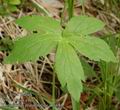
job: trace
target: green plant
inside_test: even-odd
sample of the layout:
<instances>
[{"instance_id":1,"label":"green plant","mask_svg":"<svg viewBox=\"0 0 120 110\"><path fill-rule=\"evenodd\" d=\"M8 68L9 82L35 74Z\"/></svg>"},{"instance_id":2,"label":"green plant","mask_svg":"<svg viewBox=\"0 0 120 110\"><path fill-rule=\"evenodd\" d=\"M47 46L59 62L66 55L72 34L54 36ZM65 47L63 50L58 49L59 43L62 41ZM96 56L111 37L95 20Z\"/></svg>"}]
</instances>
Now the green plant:
<instances>
[{"instance_id":1,"label":"green plant","mask_svg":"<svg viewBox=\"0 0 120 110\"><path fill-rule=\"evenodd\" d=\"M13 43L11 39L8 37L4 38L3 37L0 41L0 51L10 51L12 48Z\"/></svg>"},{"instance_id":2,"label":"green plant","mask_svg":"<svg viewBox=\"0 0 120 110\"><path fill-rule=\"evenodd\" d=\"M4 15L2 14L8 14L8 13L17 11L17 7L16 6L21 4L21 0L0 0L0 14Z\"/></svg>"},{"instance_id":3,"label":"green plant","mask_svg":"<svg viewBox=\"0 0 120 110\"><path fill-rule=\"evenodd\" d=\"M68 10L69 20L73 17L73 11L74 7L73 9L74 5L74 0L67 0L68 4L67 2L68 6Z\"/></svg>"},{"instance_id":4,"label":"green plant","mask_svg":"<svg viewBox=\"0 0 120 110\"><path fill-rule=\"evenodd\" d=\"M108 63L101 61L99 64L99 65L101 72L101 77L102 81L100 85L101 90L100 94L104 94L103 95L99 104L99 109L106 110L114 109L112 105L112 100L114 93L116 97L117 96L119 100L118 92L119 93L118 91L120 90L119 88L120 86L119 81L120 83L120 79L119 70L120 66L119 53L118 55L119 51L119 47L120 49L119 45L120 41L119 34L117 35L110 35L105 37L105 39L108 43L113 51L115 56L118 58L118 62L116 63Z\"/></svg>"},{"instance_id":5,"label":"green plant","mask_svg":"<svg viewBox=\"0 0 120 110\"><path fill-rule=\"evenodd\" d=\"M118 58L118 62L114 63L110 62L110 63L102 61L99 62L98 65L100 69L100 71L99 69L100 73L98 77L96 74L96 76L98 80L98 81L94 88L89 88L89 87L87 88L86 86L86 90L88 93L89 89L93 97L94 100L97 95L98 99L98 108L96 109L101 110L115 110L115 107L112 105L113 97L116 97L119 101L120 99L120 94L119 96L120 92L119 93L120 89L120 75L119 71L120 67L120 59L119 54L120 44L119 46L120 42L120 36L119 34L115 35L117 34L113 35L110 35L104 36L104 40L108 43L114 53L114 55Z\"/></svg>"},{"instance_id":6,"label":"green plant","mask_svg":"<svg viewBox=\"0 0 120 110\"><path fill-rule=\"evenodd\" d=\"M60 23L59 21L53 19L48 17L38 16L32 15L34 16L25 16L17 20L16 21L17 24L22 27L28 30L29 35L25 37L16 40L14 43L12 51L9 56L5 57L4 63L22 63L28 61L32 61L37 60L40 56L44 56L50 53L53 48L56 48L55 69L55 73L56 71L59 80L63 88L66 87L70 94L73 99L74 100L78 103L80 99L80 93L81 93L83 89L82 85L82 81L85 81L84 73L83 68L79 59L76 52L78 52L87 57L93 60L98 61L102 60L108 62L113 61L111 62L116 62L116 59L109 46L102 40L96 37L93 37L91 34L97 31L102 29L104 27L104 23L94 18L86 16L79 16L71 18L71 19L67 24L65 29L61 28ZM35 31L38 33L33 33L33 31Z\"/></svg>"}]
</instances>

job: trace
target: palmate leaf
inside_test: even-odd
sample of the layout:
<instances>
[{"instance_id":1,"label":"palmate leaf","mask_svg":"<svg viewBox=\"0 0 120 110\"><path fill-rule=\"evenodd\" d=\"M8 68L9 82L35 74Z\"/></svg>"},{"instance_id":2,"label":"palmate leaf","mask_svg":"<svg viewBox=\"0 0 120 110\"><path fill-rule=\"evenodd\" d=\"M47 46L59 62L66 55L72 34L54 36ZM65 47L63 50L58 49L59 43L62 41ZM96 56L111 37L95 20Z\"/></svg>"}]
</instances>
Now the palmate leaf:
<instances>
[{"instance_id":1,"label":"palmate leaf","mask_svg":"<svg viewBox=\"0 0 120 110\"><path fill-rule=\"evenodd\" d=\"M47 32L52 33L61 33L61 29L62 31L60 24L60 22L54 19L49 17L41 16L31 15L33 16L25 16L17 20L16 21L17 24L22 27L30 31L37 31L35 30L39 31L43 31L49 33Z\"/></svg>"},{"instance_id":2,"label":"palmate leaf","mask_svg":"<svg viewBox=\"0 0 120 110\"><path fill-rule=\"evenodd\" d=\"M37 60L39 57L40 56L44 56L48 54L53 48L55 48L60 37L59 34L42 34L44 35L38 34L34 34L36 35L32 35L30 36L24 37L18 40L14 43L13 49L9 56L5 58L5 61L3 62L8 63L14 63L16 62L21 63L27 61L33 60Z\"/></svg>"},{"instance_id":3,"label":"palmate leaf","mask_svg":"<svg viewBox=\"0 0 120 110\"><path fill-rule=\"evenodd\" d=\"M21 18L16 21L18 25L30 31L42 31L46 34L33 34L29 36L20 39L15 42L13 49L11 53L8 57L4 58L6 63L10 63L19 62L19 63L32 60L37 60L39 56L44 56L48 54L52 49L57 47L57 51L55 61L55 69L59 80L62 86L63 87L67 87L68 90L71 95L74 99L74 100L78 102L80 97L80 93L82 92L82 83L81 81L85 79L83 69L80 61L77 55L76 50L78 51L85 56L93 60L98 61L103 60L108 62L111 61L115 62L117 60L116 59L113 54L109 47L104 41L100 39L95 37L91 37L87 35L95 32L101 29L104 25L102 22L93 18L85 16L73 17L69 22L67 26L64 31L61 29L60 24L59 22L53 19L48 17L37 16L33 15L35 16L26 16Z\"/></svg>"},{"instance_id":4,"label":"palmate leaf","mask_svg":"<svg viewBox=\"0 0 120 110\"><path fill-rule=\"evenodd\" d=\"M86 16L79 16L75 17L71 18L71 19L68 23L65 30L65 34L69 32L71 33L83 35L87 35L95 32L100 30L104 27L104 23L101 21L95 18Z\"/></svg>"},{"instance_id":5,"label":"palmate leaf","mask_svg":"<svg viewBox=\"0 0 120 110\"><path fill-rule=\"evenodd\" d=\"M77 101L79 101L80 97L80 93L82 92L82 85L81 80L84 80L84 74L82 66L78 57L77 56L76 52L74 51L73 47L70 46L66 41L62 40L59 44L57 50L55 64L55 69L57 73L58 78L61 83L62 87L68 86L67 87L67 88L72 97Z\"/></svg>"},{"instance_id":6,"label":"palmate leaf","mask_svg":"<svg viewBox=\"0 0 120 110\"><path fill-rule=\"evenodd\" d=\"M99 38L90 36L77 36L71 35L73 36L68 38L67 36L68 39L71 44L72 45L73 45L75 49L81 53L83 55L87 57L92 60L98 61L102 60L108 62L116 62L116 59L112 51L105 41Z\"/></svg>"}]
</instances>

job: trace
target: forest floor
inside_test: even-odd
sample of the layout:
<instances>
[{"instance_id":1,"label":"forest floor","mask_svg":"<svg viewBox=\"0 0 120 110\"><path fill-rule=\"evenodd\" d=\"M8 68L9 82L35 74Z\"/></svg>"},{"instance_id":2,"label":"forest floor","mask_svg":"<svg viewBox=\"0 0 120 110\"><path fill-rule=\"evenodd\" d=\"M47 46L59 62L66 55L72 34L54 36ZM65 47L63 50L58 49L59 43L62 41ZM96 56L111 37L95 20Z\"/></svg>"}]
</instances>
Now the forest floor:
<instances>
[{"instance_id":1,"label":"forest floor","mask_svg":"<svg viewBox=\"0 0 120 110\"><path fill-rule=\"evenodd\" d=\"M23 64L3 64L3 60L5 56L9 53L9 49L6 51L0 51L0 106L1 110L21 110L19 109L30 110L50 110L49 104L50 105L52 101L52 82L53 72L51 68L50 64L52 65L54 61L54 53L49 54L49 55L44 58L40 58L38 61L34 62L27 62ZM64 7L63 0L36 0L36 4L32 2L35 0L31 0L20 6L19 5L17 12L14 12L7 15L1 15L0 18L0 48L7 48L10 46L7 44L11 39L13 40L21 36L24 36L28 33L23 29L22 29L16 25L14 21L19 18L26 15L31 15L35 14L40 15L44 15L39 6L41 6L45 8L48 12L50 17L52 17L56 19L60 19L63 7ZM97 35L101 37L110 33L113 34L119 33L120 29L120 19L117 8L116 8L114 12L114 7L109 6L109 7L104 6L99 0L87 0L84 4L84 10L86 15L96 17L96 18L101 20L106 24L105 28L101 31L96 33ZM55 91L56 89L56 106L58 106L59 110L72 110L72 106L71 101L69 94L65 93L62 92L59 81L58 80L56 76ZM92 110L97 110L97 106L99 101L95 95L93 99L89 99L90 93L83 92L81 96L81 110L87 109L84 110ZM82 14L83 10L82 6L79 2L75 2L74 7L75 16ZM87 82L86 80L86 85L94 87L96 85L97 79L93 78L88 78ZM116 110L120 110L119 105L120 107L120 104L118 100L113 97L113 101L112 103L115 107ZM94 62L90 62L91 67L98 73L99 73L99 69L98 68ZM67 14L65 11L64 15L67 19ZM3 42L2 39L4 38L8 39L7 40ZM36 104L36 107L31 105ZM38 105L39 105L39 109L38 109Z\"/></svg>"}]
</instances>

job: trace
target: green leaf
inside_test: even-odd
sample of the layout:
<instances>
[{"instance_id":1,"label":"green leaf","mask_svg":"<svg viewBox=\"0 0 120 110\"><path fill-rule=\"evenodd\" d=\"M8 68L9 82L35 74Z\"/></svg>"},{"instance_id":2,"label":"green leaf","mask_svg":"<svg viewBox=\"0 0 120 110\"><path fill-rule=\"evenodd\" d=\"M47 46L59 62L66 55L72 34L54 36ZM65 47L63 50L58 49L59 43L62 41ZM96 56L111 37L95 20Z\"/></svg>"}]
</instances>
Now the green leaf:
<instances>
[{"instance_id":1,"label":"green leaf","mask_svg":"<svg viewBox=\"0 0 120 110\"><path fill-rule=\"evenodd\" d=\"M16 21L17 24L26 29L30 31L37 31L35 30L40 31L46 32L49 33L47 32L52 33L61 33L61 31L60 22L54 19L49 17L41 16L31 15L33 16L25 16L17 20Z\"/></svg>"},{"instance_id":2,"label":"green leaf","mask_svg":"<svg viewBox=\"0 0 120 110\"><path fill-rule=\"evenodd\" d=\"M86 16L79 16L75 17L71 18L71 19L68 23L65 30L65 33L68 32L81 35L87 35L95 32L100 30L104 27L104 23L101 21L95 18Z\"/></svg>"},{"instance_id":3,"label":"green leaf","mask_svg":"<svg viewBox=\"0 0 120 110\"><path fill-rule=\"evenodd\" d=\"M14 5L18 5L22 2L19 0L8 0L9 4Z\"/></svg>"},{"instance_id":4,"label":"green leaf","mask_svg":"<svg viewBox=\"0 0 120 110\"><path fill-rule=\"evenodd\" d=\"M62 86L63 87L67 86L67 88L72 97L78 102L80 98L80 94L82 91L82 84L81 80L84 80L84 74L82 66L78 57L76 53L72 47L68 44L66 40L62 40L58 45L56 56L55 65L56 72L59 80Z\"/></svg>"},{"instance_id":5,"label":"green leaf","mask_svg":"<svg viewBox=\"0 0 120 110\"><path fill-rule=\"evenodd\" d=\"M16 62L21 63L27 61L33 60L37 60L39 57L40 56L44 56L48 54L57 44L58 41L57 40L61 37L57 34L45 34L41 35L39 34L34 34L36 35L32 35L30 36L24 37L16 41L13 47L13 49L9 56L5 58L5 63L14 63Z\"/></svg>"},{"instance_id":6,"label":"green leaf","mask_svg":"<svg viewBox=\"0 0 120 110\"><path fill-rule=\"evenodd\" d=\"M120 47L120 34L118 33L116 34L111 34L102 36L104 40L108 43L115 55L117 56L117 52L119 47Z\"/></svg>"},{"instance_id":7,"label":"green leaf","mask_svg":"<svg viewBox=\"0 0 120 110\"><path fill-rule=\"evenodd\" d=\"M116 59L112 51L105 41L101 39L96 37L86 36L77 36L71 35L73 36L68 38L68 39L70 43L74 46L75 49L76 47L76 51L77 49L80 53L89 58L92 60L98 61L102 60L108 62L113 61L111 62L116 62Z\"/></svg>"},{"instance_id":8,"label":"green leaf","mask_svg":"<svg viewBox=\"0 0 120 110\"><path fill-rule=\"evenodd\" d=\"M87 78L91 78L96 76L96 74L92 67L83 59L80 60L84 71L85 76L86 80Z\"/></svg>"}]
</instances>

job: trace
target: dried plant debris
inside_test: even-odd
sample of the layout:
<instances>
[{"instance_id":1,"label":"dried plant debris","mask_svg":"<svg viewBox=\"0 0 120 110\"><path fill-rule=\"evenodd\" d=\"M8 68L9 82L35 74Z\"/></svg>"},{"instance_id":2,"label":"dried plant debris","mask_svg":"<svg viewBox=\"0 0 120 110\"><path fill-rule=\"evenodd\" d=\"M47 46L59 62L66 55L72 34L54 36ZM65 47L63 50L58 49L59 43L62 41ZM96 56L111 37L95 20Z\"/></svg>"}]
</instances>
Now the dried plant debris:
<instances>
[{"instance_id":1,"label":"dried plant debris","mask_svg":"<svg viewBox=\"0 0 120 110\"><path fill-rule=\"evenodd\" d=\"M8 55L12 48L13 42L16 38L19 38L27 35L30 34L29 32L17 25L16 25L14 21L19 18L26 15L47 15L56 19L60 19L61 15L61 11L63 10L64 6L64 0L33 0L27 1L23 0L19 0L17 1L21 1L19 5L15 5L16 8L11 12L11 10L7 10L7 15L6 17L6 12L2 12L0 11L1 16L0 17L0 110L40 110L51 110L52 94L52 88L53 82L52 84L53 70L53 64L55 60L55 50L52 51L48 56L44 58L40 58L35 62L29 62L22 64L12 64L7 65L3 64L3 61L4 57ZM115 34L120 31L120 20L118 12L119 8L120 7L116 5L112 6L112 9L109 4L106 7L105 2L111 0L86 0L83 7L79 2L75 2L75 6L74 11L76 16L80 15L78 14L83 14L83 9L84 7L85 14L89 16L93 16L97 18L102 20L106 25L105 29L104 30L94 34L96 35L100 35L101 36L105 34L109 34L110 33ZM65 88L61 88L60 86L60 82L58 80L56 75L55 84L55 88L56 92L55 96L56 100L56 106L61 110L72 110L72 106L70 96L67 94L63 94L62 89L66 90ZM84 92L81 96L81 110L84 110L85 105L86 107L87 105L86 110L97 110L98 98L95 94L91 94L90 92ZM95 76L91 78L90 78L86 81L84 85L90 88L95 88L99 82L99 81ZM100 69L96 63L85 58L82 59L87 59L88 62L91 67L96 71L98 76L100 75ZM115 106L116 110L120 110L120 104L118 100L119 99L113 98L112 105ZM4 8L0 3L0 10ZM65 15L67 20L67 12L65 12L64 14ZM101 93L96 87L96 92L97 90ZM117 6L116 10L115 8ZM8 3L7 6L8 8Z\"/></svg>"}]
</instances>

